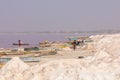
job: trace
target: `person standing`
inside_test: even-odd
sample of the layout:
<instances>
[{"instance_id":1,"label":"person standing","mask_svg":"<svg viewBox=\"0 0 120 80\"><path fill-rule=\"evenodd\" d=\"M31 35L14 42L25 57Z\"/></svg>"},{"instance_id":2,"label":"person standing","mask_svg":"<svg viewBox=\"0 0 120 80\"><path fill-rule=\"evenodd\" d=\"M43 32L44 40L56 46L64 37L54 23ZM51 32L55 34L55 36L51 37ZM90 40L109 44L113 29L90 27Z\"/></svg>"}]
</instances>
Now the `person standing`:
<instances>
[{"instance_id":1,"label":"person standing","mask_svg":"<svg viewBox=\"0 0 120 80\"><path fill-rule=\"evenodd\" d=\"M74 40L72 44L73 46L74 52L76 49L76 40Z\"/></svg>"}]
</instances>

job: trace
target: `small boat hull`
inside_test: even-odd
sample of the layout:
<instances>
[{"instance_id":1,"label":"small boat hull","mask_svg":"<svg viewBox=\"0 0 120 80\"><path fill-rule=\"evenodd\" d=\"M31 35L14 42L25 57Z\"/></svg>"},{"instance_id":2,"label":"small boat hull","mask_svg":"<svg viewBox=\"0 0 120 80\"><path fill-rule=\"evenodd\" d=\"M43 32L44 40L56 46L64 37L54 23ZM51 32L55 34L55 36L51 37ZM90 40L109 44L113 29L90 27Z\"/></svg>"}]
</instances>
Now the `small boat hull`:
<instances>
[{"instance_id":1,"label":"small boat hull","mask_svg":"<svg viewBox=\"0 0 120 80\"><path fill-rule=\"evenodd\" d=\"M39 62L40 61L40 57L20 57L21 60L25 62ZM11 60L13 58L0 58L0 63L5 63Z\"/></svg>"}]
</instances>

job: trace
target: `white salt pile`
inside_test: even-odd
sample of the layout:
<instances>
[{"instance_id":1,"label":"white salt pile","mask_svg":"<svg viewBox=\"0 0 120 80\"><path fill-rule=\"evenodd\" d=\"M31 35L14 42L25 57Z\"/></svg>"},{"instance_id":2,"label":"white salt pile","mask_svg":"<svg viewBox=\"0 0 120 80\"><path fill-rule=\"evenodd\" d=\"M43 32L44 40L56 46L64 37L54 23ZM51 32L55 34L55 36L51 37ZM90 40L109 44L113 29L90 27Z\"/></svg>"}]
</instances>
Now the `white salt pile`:
<instances>
[{"instance_id":1,"label":"white salt pile","mask_svg":"<svg viewBox=\"0 0 120 80\"><path fill-rule=\"evenodd\" d=\"M17 57L14 57L14 58L4 65L0 71L0 80L21 80L22 76L23 78L22 73L28 69L30 67L22 61ZM4 79L1 78L5 77L4 78Z\"/></svg>"},{"instance_id":2,"label":"white salt pile","mask_svg":"<svg viewBox=\"0 0 120 80\"><path fill-rule=\"evenodd\" d=\"M119 44L120 44L120 34L114 34L114 35L102 35L102 37L100 36L99 38L98 36L97 37L96 36L91 38L93 38L93 40L96 40L94 41L95 43L94 45L95 45L95 48L96 48L97 52L95 56L98 57L99 54L101 58L102 55L101 55L101 50L103 52L103 56L105 56L106 59L105 53L108 54L108 57L112 57L113 58L113 57L116 58L116 57L119 57L120 54L120 45ZM99 41L97 39L99 39ZM95 38L97 38L95 39ZM97 41L96 41L97 40Z\"/></svg>"},{"instance_id":3,"label":"white salt pile","mask_svg":"<svg viewBox=\"0 0 120 80\"><path fill-rule=\"evenodd\" d=\"M120 80L120 43L120 34L116 34L112 35L104 35L94 36L90 37L94 40L94 45L96 49L96 53L94 56L82 59L69 59L53 60L40 64L29 67L29 66L19 60L19 58L14 58L3 67L0 72L0 80Z\"/></svg>"}]
</instances>

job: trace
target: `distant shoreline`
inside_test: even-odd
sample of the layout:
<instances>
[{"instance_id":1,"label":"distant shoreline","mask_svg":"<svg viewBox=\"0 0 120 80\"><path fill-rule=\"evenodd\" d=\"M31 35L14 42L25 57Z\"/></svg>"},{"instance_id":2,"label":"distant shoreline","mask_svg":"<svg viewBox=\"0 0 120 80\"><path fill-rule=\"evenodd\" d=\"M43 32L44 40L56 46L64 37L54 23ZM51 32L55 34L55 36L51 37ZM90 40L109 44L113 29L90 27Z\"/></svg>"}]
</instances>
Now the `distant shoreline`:
<instances>
[{"instance_id":1,"label":"distant shoreline","mask_svg":"<svg viewBox=\"0 0 120 80\"><path fill-rule=\"evenodd\" d=\"M6 32L8 31L4 32L0 32L0 34L47 34L51 33L52 35L52 33L61 34L74 34L78 33L76 34L87 33L99 33L97 34L102 33L109 33L107 34L116 33L120 33L120 30L97 30L95 31L27 31L21 32L23 31L18 31L14 32L10 31Z\"/></svg>"}]
</instances>

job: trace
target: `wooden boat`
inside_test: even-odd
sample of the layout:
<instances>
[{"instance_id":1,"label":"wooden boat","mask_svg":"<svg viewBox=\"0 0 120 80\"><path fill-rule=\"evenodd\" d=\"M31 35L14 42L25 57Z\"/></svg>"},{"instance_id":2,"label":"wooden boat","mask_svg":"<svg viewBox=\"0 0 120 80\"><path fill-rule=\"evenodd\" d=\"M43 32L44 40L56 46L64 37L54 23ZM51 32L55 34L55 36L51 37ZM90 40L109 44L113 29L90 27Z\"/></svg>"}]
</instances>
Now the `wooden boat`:
<instances>
[{"instance_id":1,"label":"wooden boat","mask_svg":"<svg viewBox=\"0 0 120 80\"><path fill-rule=\"evenodd\" d=\"M28 44L21 44L13 43L13 45L30 45Z\"/></svg>"},{"instance_id":2,"label":"wooden boat","mask_svg":"<svg viewBox=\"0 0 120 80\"><path fill-rule=\"evenodd\" d=\"M18 40L18 43L13 43L13 45L18 45L19 47L23 45L30 45L25 43L24 42L23 44L21 40Z\"/></svg>"}]
</instances>

